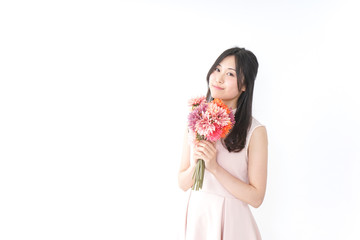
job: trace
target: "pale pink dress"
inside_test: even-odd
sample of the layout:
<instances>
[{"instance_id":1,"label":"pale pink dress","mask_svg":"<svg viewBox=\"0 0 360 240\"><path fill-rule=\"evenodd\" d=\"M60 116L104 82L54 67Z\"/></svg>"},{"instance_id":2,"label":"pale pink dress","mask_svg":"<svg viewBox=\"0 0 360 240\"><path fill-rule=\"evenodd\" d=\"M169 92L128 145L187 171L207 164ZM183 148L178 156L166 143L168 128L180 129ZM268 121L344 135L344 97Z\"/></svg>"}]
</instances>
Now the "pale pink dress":
<instances>
[{"instance_id":1,"label":"pale pink dress","mask_svg":"<svg viewBox=\"0 0 360 240\"><path fill-rule=\"evenodd\" d=\"M190 190L186 213L184 239L191 240L260 240L261 236L257 225L248 204L236 198L222 186L210 171L205 170L204 180L202 189L198 191ZM241 151L236 153L230 152L222 146L220 140L216 142L217 156L217 162L227 171L244 182L249 184L248 177L248 160L247 151L250 138L255 128L262 126L255 118L252 118L252 123L247 136L245 148ZM191 148L191 161L193 161L192 156L193 148L189 141ZM235 113L235 109L232 111Z\"/></svg>"}]
</instances>

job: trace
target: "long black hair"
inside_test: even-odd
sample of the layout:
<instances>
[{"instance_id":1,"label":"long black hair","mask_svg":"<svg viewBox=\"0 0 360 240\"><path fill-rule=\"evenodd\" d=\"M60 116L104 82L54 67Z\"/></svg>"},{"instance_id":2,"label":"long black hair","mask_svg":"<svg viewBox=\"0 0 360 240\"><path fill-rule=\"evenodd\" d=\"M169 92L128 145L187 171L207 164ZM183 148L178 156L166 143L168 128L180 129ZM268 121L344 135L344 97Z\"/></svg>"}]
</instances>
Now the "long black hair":
<instances>
[{"instance_id":1,"label":"long black hair","mask_svg":"<svg viewBox=\"0 0 360 240\"><path fill-rule=\"evenodd\" d=\"M235 124L227 136L222 140L222 144L227 148L229 152L239 152L245 147L247 134L252 122L252 107L254 84L258 69L258 62L256 56L250 51L243 48L235 47L226 50L218 57L210 69L206 77L208 88L206 98L208 102L213 101L209 86L209 78L210 76L221 61L228 56L234 56L235 59L238 89L240 92L243 85L246 88L239 97L237 103L237 107L235 115Z\"/></svg>"}]
</instances>

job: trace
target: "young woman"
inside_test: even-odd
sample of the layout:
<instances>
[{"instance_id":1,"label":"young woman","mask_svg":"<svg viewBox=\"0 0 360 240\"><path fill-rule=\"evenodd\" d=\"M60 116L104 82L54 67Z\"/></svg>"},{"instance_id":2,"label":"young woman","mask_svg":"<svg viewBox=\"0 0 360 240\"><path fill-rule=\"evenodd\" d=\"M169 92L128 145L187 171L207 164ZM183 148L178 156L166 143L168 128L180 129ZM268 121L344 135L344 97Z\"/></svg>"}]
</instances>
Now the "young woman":
<instances>
[{"instance_id":1,"label":"young woman","mask_svg":"<svg viewBox=\"0 0 360 240\"><path fill-rule=\"evenodd\" d=\"M193 146L188 139L190 136L187 128L185 132L182 156L178 178L180 188L186 191L191 188L194 182L192 178L197 159L204 159L206 168L202 190L196 191L190 190L187 208L185 226L185 240L192 240L214 239L229 240L240 239L249 240L262 239L258 227L248 205L257 208L262 204L266 190L267 172L268 142L266 128L252 116L252 105L254 84L258 69L257 57L250 51L243 48L236 47L224 51L217 59L207 74L207 82L208 86L207 101L211 101L215 98L219 98L229 107L233 109L236 123L225 139L212 143L205 140L199 141Z\"/></svg>"}]
</instances>

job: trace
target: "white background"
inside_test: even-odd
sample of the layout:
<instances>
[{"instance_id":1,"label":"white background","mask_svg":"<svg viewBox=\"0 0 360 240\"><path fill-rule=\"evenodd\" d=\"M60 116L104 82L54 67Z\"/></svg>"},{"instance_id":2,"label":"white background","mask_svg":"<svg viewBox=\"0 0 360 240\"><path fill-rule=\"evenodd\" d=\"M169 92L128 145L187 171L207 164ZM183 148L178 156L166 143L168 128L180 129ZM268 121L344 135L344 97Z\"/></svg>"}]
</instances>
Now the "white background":
<instances>
[{"instance_id":1,"label":"white background","mask_svg":"<svg viewBox=\"0 0 360 240\"><path fill-rule=\"evenodd\" d=\"M253 115L267 127L269 139L269 159L267 192L263 204L257 209L251 208L264 239L360 239L360 195L359 88L359 8L355 1L177 1L1 1L0 9L0 239L175 239L182 227L184 206L187 194L178 189L177 177L188 110L187 102L190 97L206 94L206 75L213 62L225 49L235 46L244 47L254 52L260 65L255 85Z\"/></svg>"}]
</instances>

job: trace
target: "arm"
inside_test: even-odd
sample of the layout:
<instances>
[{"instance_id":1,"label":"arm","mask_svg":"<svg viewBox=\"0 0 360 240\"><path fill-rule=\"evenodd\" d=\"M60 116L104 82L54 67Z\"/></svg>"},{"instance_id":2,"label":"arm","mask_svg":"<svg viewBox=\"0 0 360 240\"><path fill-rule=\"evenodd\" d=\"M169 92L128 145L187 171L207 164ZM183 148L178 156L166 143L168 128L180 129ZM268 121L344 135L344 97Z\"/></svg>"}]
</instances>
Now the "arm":
<instances>
[{"instance_id":1,"label":"arm","mask_svg":"<svg viewBox=\"0 0 360 240\"><path fill-rule=\"evenodd\" d=\"M201 159L204 159L206 167L229 192L239 199L247 203L256 208L258 208L262 203L265 194L267 174L267 147L268 145L266 129L265 127L258 127L253 132L249 143L248 152L248 170L249 184L246 183L235 177L219 165L216 160L216 149L214 145L206 141L201 141L198 147L196 145L194 151L195 153L199 152Z\"/></svg>"},{"instance_id":2,"label":"arm","mask_svg":"<svg viewBox=\"0 0 360 240\"><path fill-rule=\"evenodd\" d=\"M182 159L181 157L180 169L178 175L178 183L180 188L185 191L186 191L193 186L194 181L192 178L192 176L194 172L195 166L194 164L190 164L190 147L188 141L188 129L186 128L184 136L183 144Z\"/></svg>"},{"instance_id":3,"label":"arm","mask_svg":"<svg viewBox=\"0 0 360 240\"><path fill-rule=\"evenodd\" d=\"M266 128L264 127L259 127L254 130L252 135L250 141L248 149L248 168L249 184L246 183L233 176L223 168L217 164L212 173L213 173L220 183L231 193L237 198L249 204L255 208L257 208L262 204L264 197L266 188L267 174L268 143Z\"/></svg>"}]
</instances>

